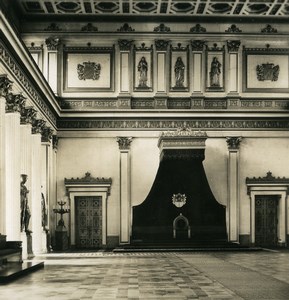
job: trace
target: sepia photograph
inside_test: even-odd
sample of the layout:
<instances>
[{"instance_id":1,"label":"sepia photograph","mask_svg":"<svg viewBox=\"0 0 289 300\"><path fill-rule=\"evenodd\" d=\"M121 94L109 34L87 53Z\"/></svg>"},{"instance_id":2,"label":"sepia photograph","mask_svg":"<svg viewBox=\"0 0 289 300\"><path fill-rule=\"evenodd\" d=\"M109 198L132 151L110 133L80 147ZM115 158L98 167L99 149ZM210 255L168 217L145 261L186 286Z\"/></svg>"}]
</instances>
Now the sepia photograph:
<instances>
[{"instance_id":1,"label":"sepia photograph","mask_svg":"<svg viewBox=\"0 0 289 300\"><path fill-rule=\"evenodd\" d=\"M153 299L187 300L192 299L289 300L289 0L0 0L0 300L10 300Z\"/></svg>"}]
</instances>

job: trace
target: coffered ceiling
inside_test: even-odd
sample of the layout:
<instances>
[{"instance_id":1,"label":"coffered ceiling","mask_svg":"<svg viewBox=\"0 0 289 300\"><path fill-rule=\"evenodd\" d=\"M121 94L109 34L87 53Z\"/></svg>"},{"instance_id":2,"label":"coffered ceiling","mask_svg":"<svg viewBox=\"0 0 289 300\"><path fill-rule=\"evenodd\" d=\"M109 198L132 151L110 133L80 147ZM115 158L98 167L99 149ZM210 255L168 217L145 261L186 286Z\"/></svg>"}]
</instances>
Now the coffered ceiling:
<instances>
[{"instance_id":1,"label":"coffered ceiling","mask_svg":"<svg viewBox=\"0 0 289 300\"><path fill-rule=\"evenodd\" d=\"M248 17L261 18L268 18L288 19L289 13L289 0L194 0L190 1L186 0L90 0L72 0L68 1L52 0L15 0L17 10L21 13L22 17L28 19L48 17L53 18L62 18L74 15L85 17L92 16L104 16L112 18L117 16L162 17L174 18L183 17L233 17L244 18Z\"/></svg>"}]
</instances>

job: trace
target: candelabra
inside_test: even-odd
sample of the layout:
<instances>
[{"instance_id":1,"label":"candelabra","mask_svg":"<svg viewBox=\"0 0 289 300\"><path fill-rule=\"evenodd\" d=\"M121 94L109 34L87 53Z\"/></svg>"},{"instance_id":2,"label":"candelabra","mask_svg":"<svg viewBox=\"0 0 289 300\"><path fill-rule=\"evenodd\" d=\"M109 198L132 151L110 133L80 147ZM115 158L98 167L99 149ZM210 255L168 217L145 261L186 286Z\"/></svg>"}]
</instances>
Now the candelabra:
<instances>
[{"instance_id":1,"label":"candelabra","mask_svg":"<svg viewBox=\"0 0 289 300\"><path fill-rule=\"evenodd\" d=\"M53 211L54 213L59 214L60 214L60 219L56 228L55 235L55 250L61 250L59 251L67 250L68 248L68 237L67 230L64 223L63 216L65 214L70 212L70 209L66 206L66 202L61 200L57 202L60 207L61 208L54 208Z\"/></svg>"},{"instance_id":2,"label":"candelabra","mask_svg":"<svg viewBox=\"0 0 289 300\"><path fill-rule=\"evenodd\" d=\"M66 202L64 201L59 201L57 202L60 207L61 208L54 208L53 211L55 213L60 214L60 216L61 216L59 221L58 222L58 226L65 227L64 221L63 219L63 215L70 212L70 210L67 206L67 208L64 208L66 204Z\"/></svg>"}]
</instances>

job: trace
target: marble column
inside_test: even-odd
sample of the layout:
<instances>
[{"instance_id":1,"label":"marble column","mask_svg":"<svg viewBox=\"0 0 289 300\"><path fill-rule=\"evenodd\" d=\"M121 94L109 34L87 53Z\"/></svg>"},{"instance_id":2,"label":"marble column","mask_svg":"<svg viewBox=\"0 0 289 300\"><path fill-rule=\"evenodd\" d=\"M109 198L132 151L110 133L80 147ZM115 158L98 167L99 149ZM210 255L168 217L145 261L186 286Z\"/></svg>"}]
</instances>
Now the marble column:
<instances>
[{"instance_id":1,"label":"marble column","mask_svg":"<svg viewBox=\"0 0 289 300\"><path fill-rule=\"evenodd\" d=\"M120 244L130 243L131 225L131 181L130 158L130 145L132 141L132 137L117 137L117 141L119 145L120 155Z\"/></svg>"},{"instance_id":2,"label":"marble column","mask_svg":"<svg viewBox=\"0 0 289 300\"><path fill-rule=\"evenodd\" d=\"M6 196L5 194L6 202L6 229L7 241L20 241L20 185L21 179L20 174L20 155L21 151L20 146L20 112L25 104L25 98L20 94L15 95L9 92L6 97L5 133L5 144L6 152L5 150L6 168L5 172L6 184Z\"/></svg>"},{"instance_id":3,"label":"marble column","mask_svg":"<svg viewBox=\"0 0 289 300\"><path fill-rule=\"evenodd\" d=\"M227 205L228 219L228 237L229 241L235 242L239 242L239 182L239 146L241 141L241 137L227 137L227 143L229 152L228 161L228 201Z\"/></svg>"},{"instance_id":4,"label":"marble column","mask_svg":"<svg viewBox=\"0 0 289 300\"><path fill-rule=\"evenodd\" d=\"M0 234L6 233L6 207L5 188L6 184L5 183L5 164L6 166L5 157L5 115L6 97L12 88L12 82L8 79L7 75L3 74L4 75L0 75Z\"/></svg>"},{"instance_id":5,"label":"marble column","mask_svg":"<svg viewBox=\"0 0 289 300\"><path fill-rule=\"evenodd\" d=\"M41 197L41 180L42 176L41 161L41 133L45 123L43 120L35 119L32 125L32 170L31 187L32 185L31 196L32 201L31 210L32 244L32 249L34 254L38 254L43 252L42 245L42 220Z\"/></svg>"},{"instance_id":6,"label":"marble column","mask_svg":"<svg viewBox=\"0 0 289 300\"><path fill-rule=\"evenodd\" d=\"M27 199L27 207L26 212L24 211L21 213L27 213L27 211L31 213L31 179L32 147L32 137L31 133L32 127L32 121L36 114L36 111L32 107L26 108L24 106L21 110L20 123L20 143L21 147L20 160L20 170L21 176L26 178L25 186L28 190ZM31 250L30 251L31 245L28 245L31 235L31 225L29 221L27 228L21 227L22 255L23 259L27 259L30 254ZM22 205L20 209L25 209Z\"/></svg>"}]
</instances>

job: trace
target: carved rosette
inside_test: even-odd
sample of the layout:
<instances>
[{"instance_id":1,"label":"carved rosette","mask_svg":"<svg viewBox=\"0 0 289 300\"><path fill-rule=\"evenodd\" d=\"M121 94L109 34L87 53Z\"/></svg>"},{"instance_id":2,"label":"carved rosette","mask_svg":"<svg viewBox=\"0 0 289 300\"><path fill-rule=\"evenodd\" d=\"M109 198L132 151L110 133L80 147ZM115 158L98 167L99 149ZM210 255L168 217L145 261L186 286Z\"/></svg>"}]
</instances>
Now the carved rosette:
<instances>
[{"instance_id":1,"label":"carved rosette","mask_svg":"<svg viewBox=\"0 0 289 300\"><path fill-rule=\"evenodd\" d=\"M130 51L132 46L133 41L131 40L119 40L118 43L119 47L121 51Z\"/></svg>"},{"instance_id":2,"label":"carved rosette","mask_svg":"<svg viewBox=\"0 0 289 300\"><path fill-rule=\"evenodd\" d=\"M134 29L130 26L129 27L128 23L123 23L125 24L118 29L116 30L119 32L133 32L136 30Z\"/></svg>"},{"instance_id":3,"label":"carved rosette","mask_svg":"<svg viewBox=\"0 0 289 300\"><path fill-rule=\"evenodd\" d=\"M44 142L50 142L50 141L52 138L53 129L49 128L51 127L44 126L42 127L41 136L41 141Z\"/></svg>"},{"instance_id":4,"label":"carved rosette","mask_svg":"<svg viewBox=\"0 0 289 300\"><path fill-rule=\"evenodd\" d=\"M166 51L169 45L169 41L165 40L155 40L155 46L157 51Z\"/></svg>"},{"instance_id":5,"label":"carved rosette","mask_svg":"<svg viewBox=\"0 0 289 300\"><path fill-rule=\"evenodd\" d=\"M227 47L229 52L238 52L239 48L241 43L240 40L228 40L227 43Z\"/></svg>"},{"instance_id":6,"label":"carved rosette","mask_svg":"<svg viewBox=\"0 0 289 300\"><path fill-rule=\"evenodd\" d=\"M47 47L48 50L58 50L58 48L60 44L60 39L57 37L50 37L45 40Z\"/></svg>"},{"instance_id":7,"label":"carved rosette","mask_svg":"<svg viewBox=\"0 0 289 300\"><path fill-rule=\"evenodd\" d=\"M165 26L164 24L160 24L160 25L154 28L154 32L169 32L171 31L169 27Z\"/></svg>"},{"instance_id":8,"label":"carved rosette","mask_svg":"<svg viewBox=\"0 0 289 300\"><path fill-rule=\"evenodd\" d=\"M52 135L52 141L53 149L56 149L57 151L58 145L58 136L56 135Z\"/></svg>"},{"instance_id":9,"label":"carved rosette","mask_svg":"<svg viewBox=\"0 0 289 300\"><path fill-rule=\"evenodd\" d=\"M15 95L11 93L8 93L6 97L6 113L21 112L21 110L25 105L26 98L21 94L17 94Z\"/></svg>"},{"instance_id":10,"label":"carved rosette","mask_svg":"<svg viewBox=\"0 0 289 300\"><path fill-rule=\"evenodd\" d=\"M206 43L206 41L200 40L192 40L191 43L192 51L203 51L204 47Z\"/></svg>"},{"instance_id":11,"label":"carved rosette","mask_svg":"<svg viewBox=\"0 0 289 300\"><path fill-rule=\"evenodd\" d=\"M39 119L35 119L32 124L32 134L41 134L42 132L42 130L45 125L46 121Z\"/></svg>"},{"instance_id":12,"label":"carved rosette","mask_svg":"<svg viewBox=\"0 0 289 300\"><path fill-rule=\"evenodd\" d=\"M12 88L12 83L14 83L10 80L8 78L6 74L2 74L4 75L0 75L0 97L6 97L9 92Z\"/></svg>"},{"instance_id":13,"label":"carved rosette","mask_svg":"<svg viewBox=\"0 0 289 300\"><path fill-rule=\"evenodd\" d=\"M226 140L228 147L229 150L235 150L239 149L240 143L242 139L242 137L227 137Z\"/></svg>"},{"instance_id":14,"label":"carved rosette","mask_svg":"<svg viewBox=\"0 0 289 300\"><path fill-rule=\"evenodd\" d=\"M206 31L206 29L199 24L196 24L194 27L190 28L190 32L193 33L205 33Z\"/></svg>"},{"instance_id":15,"label":"carved rosette","mask_svg":"<svg viewBox=\"0 0 289 300\"><path fill-rule=\"evenodd\" d=\"M32 124L36 117L37 111L32 107L26 107L28 108L23 107L21 110L20 114L20 120L21 124Z\"/></svg>"},{"instance_id":16,"label":"carved rosette","mask_svg":"<svg viewBox=\"0 0 289 300\"><path fill-rule=\"evenodd\" d=\"M273 33L277 33L277 29L273 28L269 23L265 28L261 29L261 33L268 33L272 34Z\"/></svg>"},{"instance_id":17,"label":"carved rosette","mask_svg":"<svg viewBox=\"0 0 289 300\"><path fill-rule=\"evenodd\" d=\"M129 150L130 148L131 143L132 141L132 137L117 137L117 142L119 145L119 149L122 150Z\"/></svg>"},{"instance_id":18,"label":"carved rosette","mask_svg":"<svg viewBox=\"0 0 289 300\"><path fill-rule=\"evenodd\" d=\"M224 31L227 33L240 33L243 31L241 30L234 24L233 24L226 30Z\"/></svg>"},{"instance_id":19,"label":"carved rosette","mask_svg":"<svg viewBox=\"0 0 289 300\"><path fill-rule=\"evenodd\" d=\"M92 25L92 23L88 23L88 24L82 27L81 30L82 31L90 32L94 32L98 31L98 28Z\"/></svg>"},{"instance_id":20,"label":"carved rosette","mask_svg":"<svg viewBox=\"0 0 289 300\"><path fill-rule=\"evenodd\" d=\"M43 30L48 31L60 31L63 29L59 28L59 26L55 23L51 23L48 27Z\"/></svg>"}]
</instances>

